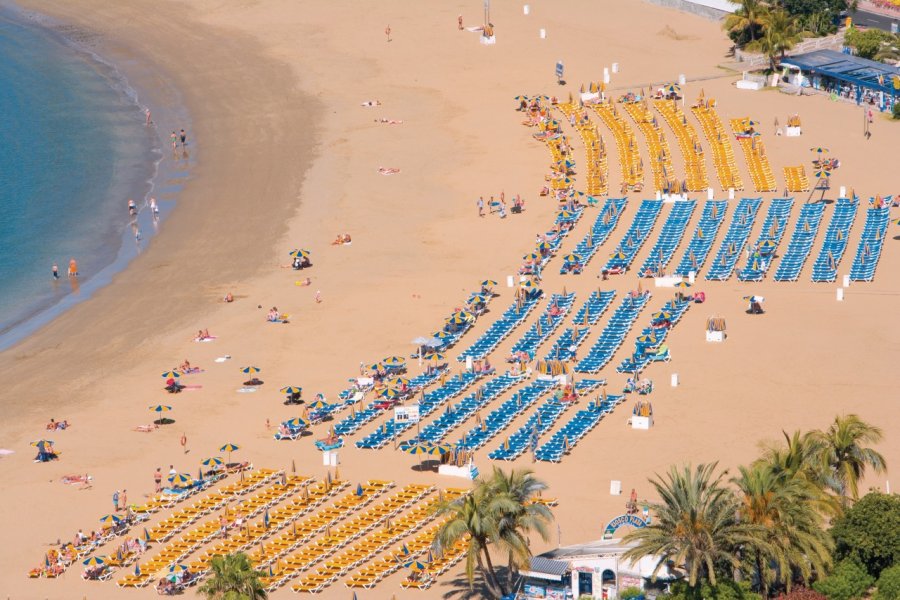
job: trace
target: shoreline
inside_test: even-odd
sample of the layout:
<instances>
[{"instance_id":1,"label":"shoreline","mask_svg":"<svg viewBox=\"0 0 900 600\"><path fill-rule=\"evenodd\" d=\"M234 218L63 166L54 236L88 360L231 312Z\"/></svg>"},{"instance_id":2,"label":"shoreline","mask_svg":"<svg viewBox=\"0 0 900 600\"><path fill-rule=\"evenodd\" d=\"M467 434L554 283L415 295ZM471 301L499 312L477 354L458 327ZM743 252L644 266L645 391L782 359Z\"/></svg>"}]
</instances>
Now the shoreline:
<instances>
[{"instance_id":1,"label":"shoreline","mask_svg":"<svg viewBox=\"0 0 900 600\"><path fill-rule=\"evenodd\" d=\"M118 245L114 251L98 260L90 261L90 257L78 256L79 263L99 262L99 268L89 275L85 274L67 282L71 288L68 292L45 299L29 313L5 325L0 331L0 352L12 349L65 313L74 306L87 301L98 291L106 286L139 255L148 250L160 226L174 209L175 193L170 192L158 200L160 204L160 218L153 218L148 204L151 197L162 196L161 191L171 187L176 170L166 158L163 148L163 140L155 119L150 131L144 130L147 142L146 153L150 162L144 165L144 172L136 175L135 179L121 182L110 191L115 191L123 186L130 190L139 190L138 213L131 223L124 219L112 221L118 234L111 237L109 243ZM34 28L37 33L87 65L106 81L111 91L119 97L124 106L134 107L136 117L148 108L147 98L153 99L149 86L136 86L116 63L106 58L96 36L83 29L68 25L38 11L28 10L19 5L3 4L0 8L7 18L23 27ZM164 122L179 122L190 128L186 107L161 103L155 113ZM135 241L132 223L136 223L141 235L141 241ZM135 251L128 244L137 244ZM192 150L190 161L195 161Z\"/></svg>"}]
</instances>

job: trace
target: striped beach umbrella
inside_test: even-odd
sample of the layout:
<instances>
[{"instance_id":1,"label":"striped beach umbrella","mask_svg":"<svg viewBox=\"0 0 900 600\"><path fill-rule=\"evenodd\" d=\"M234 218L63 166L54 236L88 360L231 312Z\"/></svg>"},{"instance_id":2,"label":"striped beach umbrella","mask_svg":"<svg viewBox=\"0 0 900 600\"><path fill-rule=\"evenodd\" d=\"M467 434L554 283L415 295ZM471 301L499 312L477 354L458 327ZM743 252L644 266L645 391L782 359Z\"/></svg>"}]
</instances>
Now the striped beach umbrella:
<instances>
[{"instance_id":1,"label":"striped beach umbrella","mask_svg":"<svg viewBox=\"0 0 900 600\"><path fill-rule=\"evenodd\" d=\"M258 373L261 371L258 367L252 366L246 366L248 367L243 367L239 370L246 374L251 374Z\"/></svg>"},{"instance_id":2,"label":"striped beach umbrella","mask_svg":"<svg viewBox=\"0 0 900 600\"><path fill-rule=\"evenodd\" d=\"M280 389L281 393L292 395L296 394L300 394L302 391L302 387L292 386L287 386Z\"/></svg>"},{"instance_id":3,"label":"striped beach umbrella","mask_svg":"<svg viewBox=\"0 0 900 600\"><path fill-rule=\"evenodd\" d=\"M529 261L537 261L541 259L540 255L534 252L533 252L523 256L523 259Z\"/></svg>"},{"instance_id":4,"label":"striped beach umbrella","mask_svg":"<svg viewBox=\"0 0 900 600\"><path fill-rule=\"evenodd\" d=\"M675 285L676 288L685 289L691 287L690 283L686 281L682 281Z\"/></svg>"},{"instance_id":5,"label":"striped beach umbrella","mask_svg":"<svg viewBox=\"0 0 900 600\"><path fill-rule=\"evenodd\" d=\"M387 386L394 388L399 388L404 386L408 386L411 382L408 378L400 377L395 377L389 379L385 382Z\"/></svg>"},{"instance_id":6,"label":"striped beach umbrella","mask_svg":"<svg viewBox=\"0 0 900 600\"><path fill-rule=\"evenodd\" d=\"M445 357L445 355L439 352L432 352L424 354L423 358L426 360L443 360Z\"/></svg>"},{"instance_id":7,"label":"striped beach umbrella","mask_svg":"<svg viewBox=\"0 0 900 600\"><path fill-rule=\"evenodd\" d=\"M477 293L473 293L468 300L467 303L487 303L488 299L486 296Z\"/></svg>"},{"instance_id":8,"label":"striped beach umbrella","mask_svg":"<svg viewBox=\"0 0 900 600\"><path fill-rule=\"evenodd\" d=\"M406 362L403 358L396 356L391 356L381 361L384 366L394 368L405 366Z\"/></svg>"},{"instance_id":9,"label":"striped beach umbrella","mask_svg":"<svg viewBox=\"0 0 900 600\"><path fill-rule=\"evenodd\" d=\"M815 172L815 177L818 178L826 178L830 177L831 174L829 170L822 169Z\"/></svg>"},{"instance_id":10,"label":"striped beach umbrella","mask_svg":"<svg viewBox=\"0 0 900 600\"><path fill-rule=\"evenodd\" d=\"M189 570L187 566L180 564L174 564L169 567L168 571L171 573L182 573Z\"/></svg>"},{"instance_id":11,"label":"striped beach umbrella","mask_svg":"<svg viewBox=\"0 0 900 600\"><path fill-rule=\"evenodd\" d=\"M176 474L168 477L168 482L178 485L187 485L193 482L192 476L186 473Z\"/></svg>"},{"instance_id":12,"label":"striped beach umbrella","mask_svg":"<svg viewBox=\"0 0 900 600\"><path fill-rule=\"evenodd\" d=\"M579 254L571 253L565 256L564 255L564 260L569 263L581 263L583 259Z\"/></svg>"},{"instance_id":13,"label":"striped beach umbrella","mask_svg":"<svg viewBox=\"0 0 900 600\"><path fill-rule=\"evenodd\" d=\"M413 561L406 564L405 566L415 572L421 572L427 570L429 565L422 561Z\"/></svg>"},{"instance_id":14,"label":"striped beach umbrella","mask_svg":"<svg viewBox=\"0 0 900 600\"><path fill-rule=\"evenodd\" d=\"M520 284L520 287L527 290L536 289L537 285L530 279L525 281Z\"/></svg>"},{"instance_id":15,"label":"striped beach umbrella","mask_svg":"<svg viewBox=\"0 0 900 600\"><path fill-rule=\"evenodd\" d=\"M320 410L331 406L326 402L320 399L312 402L307 405L308 408L314 410Z\"/></svg>"},{"instance_id":16,"label":"striped beach umbrella","mask_svg":"<svg viewBox=\"0 0 900 600\"><path fill-rule=\"evenodd\" d=\"M310 250L300 249L293 249L289 254L290 256L295 257L304 258L308 258L311 254Z\"/></svg>"},{"instance_id":17,"label":"striped beach umbrella","mask_svg":"<svg viewBox=\"0 0 900 600\"><path fill-rule=\"evenodd\" d=\"M498 282L493 280L487 279L481 282L481 287L489 287L493 286L498 285Z\"/></svg>"},{"instance_id":18,"label":"striped beach umbrella","mask_svg":"<svg viewBox=\"0 0 900 600\"><path fill-rule=\"evenodd\" d=\"M426 454L434 456L440 456L447 453L451 451L451 447L447 445L441 445L435 444L430 447L426 452Z\"/></svg>"},{"instance_id":19,"label":"striped beach umbrella","mask_svg":"<svg viewBox=\"0 0 900 600\"><path fill-rule=\"evenodd\" d=\"M166 379L173 378L177 378L181 376L181 375L182 374L177 371L167 371L161 374L162 378Z\"/></svg>"},{"instance_id":20,"label":"striped beach umbrella","mask_svg":"<svg viewBox=\"0 0 900 600\"><path fill-rule=\"evenodd\" d=\"M563 210L558 213L557 217L561 221L563 221L575 219L578 215L578 214L567 210Z\"/></svg>"},{"instance_id":21,"label":"striped beach umbrella","mask_svg":"<svg viewBox=\"0 0 900 600\"><path fill-rule=\"evenodd\" d=\"M809 149L811 150L809 151L815 152L818 154L828 153L829 149L828 148L820 147L813 147Z\"/></svg>"},{"instance_id":22,"label":"striped beach umbrella","mask_svg":"<svg viewBox=\"0 0 900 600\"><path fill-rule=\"evenodd\" d=\"M669 320L672 316L670 312L664 311L658 311L652 315L652 319L657 320Z\"/></svg>"},{"instance_id":23,"label":"striped beach umbrella","mask_svg":"<svg viewBox=\"0 0 900 600\"><path fill-rule=\"evenodd\" d=\"M286 426L294 429L301 428L309 426L309 422L301 417L295 417L284 422Z\"/></svg>"},{"instance_id":24,"label":"striped beach umbrella","mask_svg":"<svg viewBox=\"0 0 900 600\"><path fill-rule=\"evenodd\" d=\"M117 524L121 522L122 518L116 515L108 514L100 518L99 521L100 523L109 524Z\"/></svg>"},{"instance_id":25,"label":"striped beach umbrella","mask_svg":"<svg viewBox=\"0 0 900 600\"><path fill-rule=\"evenodd\" d=\"M436 332L432 334L434 338L438 338L437 339L442 341L448 338L452 338L452 334L448 332L442 331L438 332Z\"/></svg>"},{"instance_id":26,"label":"striped beach umbrella","mask_svg":"<svg viewBox=\"0 0 900 600\"><path fill-rule=\"evenodd\" d=\"M219 457L211 457L201 461L201 464L208 467L213 467L218 466L224 464L224 460Z\"/></svg>"},{"instance_id":27,"label":"striped beach umbrella","mask_svg":"<svg viewBox=\"0 0 900 600\"><path fill-rule=\"evenodd\" d=\"M462 325L468 322L467 319L462 318L458 314L454 314L449 317L445 320L446 323L456 325Z\"/></svg>"},{"instance_id":28,"label":"striped beach umbrella","mask_svg":"<svg viewBox=\"0 0 900 600\"><path fill-rule=\"evenodd\" d=\"M540 251L549 251L553 249L553 247L550 243L546 242L542 242L538 244L537 244L536 248Z\"/></svg>"},{"instance_id":29,"label":"striped beach umbrella","mask_svg":"<svg viewBox=\"0 0 900 600\"><path fill-rule=\"evenodd\" d=\"M467 310L461 310L456 312L452 316L461 318L467 321L475 320L475 315Z\"/></svg>"},{"instance_id":30,"label":"striped beach umbrella","mask_svg":"<svg viewBox=\"0 0 900 600\"><path fill-rule=\"evenodd\" d=\"M619 249L618 251L612 254L611 253L611 258L614 259L619 260L623 260L627 259L627 255Z\"/></svg>"},{"instance_id":31,"label":"striped beach umbrella","mask_svg":"<svg viewBox=\"0 0 900 600\"><path fill-rule=\"evenodd\" d=\"M101 566L106 564L105 558L95 556L87 559L83 561L83 565L91 567Z\"/></svg>"},{"instance_id":32,"label":"striped beach umbrella","mask_svg":"<svg viewBox=\"0 0 900 600\"><path fill-rule=\"evenodd\" d=\"M379 396L386 399L392 400L400 398L401 393L397 390L393 388L386 388L380 392Z\"/></svg>"},{"instance_id":33,"label":"striped beach umbrella","mask_svg":"<svg viewBox=\"0 0 900 600\"><path fill-rule=\"evenodd\" d=\"M368 367L369 370L374 371L381 371L384 367L385 366L380 363L373 363L375 364L370 364Z\"/></svg>"},{"instance_id":34,"label":"striped beach umbrella","mask_svg":"<svg viewBox=\"0 0 900 600\"><path fill-rule=\"evenodd\" d=\"M413 443L407 445L404 449L405 452L412 455L419 455L430 454L430 451L434 444L428 443Z\"/></svg>"}]
</instances>

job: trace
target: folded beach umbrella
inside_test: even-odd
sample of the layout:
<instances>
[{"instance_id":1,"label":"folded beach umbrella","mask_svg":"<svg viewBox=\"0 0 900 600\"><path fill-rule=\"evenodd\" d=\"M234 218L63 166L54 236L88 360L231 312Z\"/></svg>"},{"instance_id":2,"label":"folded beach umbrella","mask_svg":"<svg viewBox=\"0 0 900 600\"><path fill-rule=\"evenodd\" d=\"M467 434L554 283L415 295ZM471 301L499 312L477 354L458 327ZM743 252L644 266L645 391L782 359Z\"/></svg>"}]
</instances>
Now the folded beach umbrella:
<instances>
[{"instance_id":1,"label":"folded beach umbrella","mask_svg":"<svg viewBox=\"0 0 900 600\"><path fill-rule=\"evenodd\" d=\"M280 389L281 393L292 395L302 393L302 388L294 386L287 386Z\"/></svg>"},{"instance_id":2,"label":"folded beach umbrella","mask_svg":"<svg viewBox=\"0 0 900 600\"><path fill-rule=\"evenodd\" d=\"M201 464L208 467L212 467L224 464L224 460L219 457L211 457L201 461Z\"/></svg>"},{"instance_id":3,"label":"folded beach umbrella","mask_svg":"<svg viewBox=\"0 0 900 600\"><path fill-rule=\"evenodd\" d=\"M403 358L396 356L392 356L381 361L384 366L389 367L400 367L405 366L406 362Z\"/></svg>"},{"instance_id":4,"label":"folded beach umbrella","mask_svg":"<svg viewBox=\"0 0 900 600\"><path fill-rule=\"evenodd\" d=\"M260 372L260 369L254 366L248 366L240 369L243 373L247 374L258 373Z\"/></svg>"},{"instance_id":5,"label":"folded beach umbrella","mask_svg":"<svg viewBox=\"0 0 900 600\"><path fill-rule=\"evenodd\" d=\"M184 485L190 484L193 480L192 476L183 472L182 474L176 474L168 477L168 481L173 484Z\"/></svg>"},{"instance_id":6,"label":"folded beach umbrella","mask_svg":"<svg viewBox=\"0 0 900 600\"><path fill-rule=\"evenodd\" d=\"M121 522L122 518L116 515L108 514L100 518L99 522L106 524L117 524Z\"/></svg>"},{"instance_id":7,"label":"folded beach umbrella","mask_svg":"<svg viewBox=\"0 0 900 600\"><path fill-rule=\"evenodd\" d=\"M309 422L301 417L295 417L284 422L285 425L290 428L295 429L301 428L309 426Z\"/></svg>"},{"instance_id":8,"label":"folded beach umbrella","mask_svg":"<svg viewBox=\"0 0 900 600\"><path fill-rule=\"evenodd\" d=\"M181 376L181 373L180 373L176 371L167 371L161 374L161 376L165 379L173 378L177 378Z\"/></svg>"},{"instance_id":9,"label":"folded beach umbrella","mask_svg":"<svg viewBox=\"0 0 900 600\"><path fill-rule=\"evenodd\" d=\"M87 566L101 566L105 564L105 560L101 557L94 556L87 559L83 561L83 564Z\"/></svg>"}]
</instances>

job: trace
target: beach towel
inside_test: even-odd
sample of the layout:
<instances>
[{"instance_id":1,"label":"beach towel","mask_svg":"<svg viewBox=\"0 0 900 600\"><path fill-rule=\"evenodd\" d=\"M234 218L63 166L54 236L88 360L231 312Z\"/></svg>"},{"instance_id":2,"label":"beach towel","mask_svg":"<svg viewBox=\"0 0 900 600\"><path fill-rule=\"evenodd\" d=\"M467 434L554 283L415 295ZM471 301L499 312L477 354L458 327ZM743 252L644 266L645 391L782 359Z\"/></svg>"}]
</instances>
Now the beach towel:
<instances>
[{"instance_id":1,"label":"beach towel","mask_svg":"<svg viewBox=\"0 0 900 600\"><path fill-rule=\"evenodd\" d=\"M254 387L243 387L236 390L239 393L251 393L256 392L258 388Z\"/></svg>"},{"instance_id":2,"label":"beach towel","mask_svg":"<svg viewBox=\"0 0 900 600\"><path fill-rule=\"evenodd\" d=\"M210 337L200 338L198 337L193 339L194 342L211 342L218 338L216 337L218 336L208 336Z\"/></svg>"},{"instance_id":3,"label":"beach towel","mask_svg":"<svg viewBox=\"0 0 900 600\"><path fill-rule=\"evenodd\" d=\"M229 355L227 355L223 357L219 357L215 359L214 358L214 362L219 363L223 363L230 359L232 357Z\"/></svg>"},{"instance_id":4,"label":"beach towel","mask_svg":"<svg viewBox=\"0 0 900 600\"><path fill-rule=\"evenodd\" d=\"M398 168L379 167L378 172L384 175L388 175L399 174L402 170Z\"/></svg>"}]
</instances>

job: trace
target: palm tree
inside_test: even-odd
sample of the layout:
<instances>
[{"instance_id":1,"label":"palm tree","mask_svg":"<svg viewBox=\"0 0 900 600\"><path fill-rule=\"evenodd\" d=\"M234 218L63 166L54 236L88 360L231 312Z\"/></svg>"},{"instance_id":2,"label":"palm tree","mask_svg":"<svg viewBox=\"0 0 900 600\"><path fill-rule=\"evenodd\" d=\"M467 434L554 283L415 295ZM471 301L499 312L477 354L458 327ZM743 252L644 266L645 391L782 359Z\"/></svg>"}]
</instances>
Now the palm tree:
<instances>
[{"instance_id":1,"label":"palm tree","mask_svg":"<svg viewBox=\"0 0 900 600\"><path fill-rule=\"evenodd\" d=\"M508 590L513 587L519 568L528 566L532 555L529 545L528 535L532 532L538 533L545 542L549 540L548 524L553 520L552 511L544 504L536 501L542 491L548 489L546 483L536 478L530 469L515 469L507 473L495 466L492 475L486 484L490 491L488 509L492 514L497 523L497 543L508 550Z\"/></svg>"},{"instance_id":2,"label":"palm tree","mask_svg":"<svg viewBox=\"0 0 900 600\"><path fill-rule=\"evenodd\" d=\"M858 499L858 484L869 467L879 474L886 470L886 462L882 455L866 445L878 443L882 438L882 430L861 420L857 415L851 414L842 417L838 416L825 432L817 431L812 434L819 446L819 458L826 471L826 483L836 493L846 498L848 493L853 500Z\"/></svg>"},{"instance_id":3,"label":"palm tree","mask_svg":"<svg viewBox=\"0 0 900 600\"><path fill-rule=\"evenodd\" d=\"M740 476L732 480L740 492L740 505L739 516L741 521L759 526L765 530L768 548L754 548L751 559L759 580L763 597L768 597L769 587L773 582L783 581L789 592L794 574L807 585L814 574L823 574L830 565L831 539L824 530L822 514L817 510L818 499L822 492L815 483L801 476L789 476L766 463L758 461L750 467L739 467Z\"/></svg>"},{"instance_id":4,"label":"palm tree","mask_svg":"<svg viewBox=\"0 0 900 600\"><path fill-rule=\"evenodd\" d=\"M783 59L787 50L791 49L800 38L797 29L795 19L782 9L768 11L762 18L764 29L764 34L760 41L760 49L768 56L771 68L775 70L776 64L775 57L779 56Z\"/></svg>"},{"instance_id":5,"label":"palm tree","mask_svg":"<svg viewBox=\"0 0 900 600\"><path fill-rule=\"evenodd\" d=\"M841 506L834 496L827 493L827 469L822 463L823 442L815 432L805 432L795 431L791 435L783 430L784 444L765 446L762 456L753 463L753 467L765 467L775 477L783 481L795 479L805 483L812 494L810 501L816 510L827 515L838 516L841 512Z\"/></svg>"},{"instance_id":6,"label":"palm tree","mask_svg":"<svg viewBox=\"0 0 900 600\"><path fill-rule=\"evenodd\" d=\"M432 545L436 552L441 553L461 540L468 540L466 556L466 575L471 589L473 584L476 567L481 574L490 596L496 599L501 598L505 590L496 574L487 545L497 536L497 523L486 509L489 501L487 487L479 484L471 493L449 502L440 503L437 510L438 516L446 516L447 520L441 526L436 534Z\"/></svg>"},{"instance_id":7,"label":"palm tree","mask_svg":"<svg viewBox=\"0 0 900 600\"><path fill-rule=\"evenodd\" d=\"M211 565L212 574L197 591L209 600L264 600L269 596L259 578L264 574L255 570L247 555L241 552L225 556L217 555L212 558Z\"/></svg>"},{"instance_id":8,"label":"palm tree","mask_svg":"<svg viewBox=\"0 0 900 600\"><path fill-rule=\"evenodd\" d=\"M732 3L740 5L738 9L726 18L723 27L731 34L734 41L740 44L746 33L749 33L750 41L755 41L756 37L756 30L762 26L762 19L767 11L767 5L761 0L732 0Z\"/></svg>"},{"instance_id":9,"label":"palm tree","mask_svg":"<svg viewBox=\"0 0 900 600\"><path fill-rule=\"evenodd\" d=\"M664 478L658 475L651 481L662 502L651 507L656 516L652 525L630 532L624 539L624 543L637 542L636 546L625 552L623 557L635 561L646 556L655 556L659 559L653 571L654 578L664 564L671 562L687 573L689 585L695 592L704 581L716 586L716 565L729 564L735 569L741 568L741 548L751 551L758 549L765 552L767 544L762 537L765 529L755 524L738 521L737 516L740 504L735 494L723 484L724 472L714 476L717 463L699 465L694 469L687 465L680 470L673 466Z\"/></svg>"}]
</instances>

